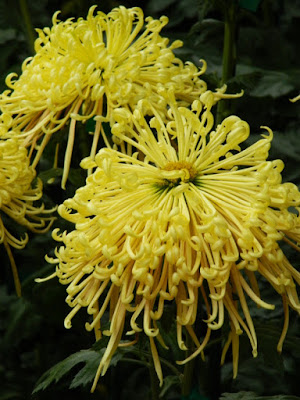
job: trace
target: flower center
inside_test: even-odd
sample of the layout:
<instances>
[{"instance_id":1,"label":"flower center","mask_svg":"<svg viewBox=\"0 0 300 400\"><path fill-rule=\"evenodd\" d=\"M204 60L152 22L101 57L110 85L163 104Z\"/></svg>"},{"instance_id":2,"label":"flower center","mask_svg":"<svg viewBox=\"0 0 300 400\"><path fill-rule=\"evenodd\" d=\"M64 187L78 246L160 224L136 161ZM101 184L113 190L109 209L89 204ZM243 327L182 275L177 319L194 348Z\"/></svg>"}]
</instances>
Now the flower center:
<instances>
[{"instance_id":1,"label":"flower center","mask_svg":"<svg viewBox=\"0 0 300 400\"><path fill-rule=\"evenodd\" d=\"M186 170L186 175L188 175L187 179L184 181L192 180L196 177L197 173L196 169L193 167L191 163L184 161L178 161L174 162L170 162L162 169L166 171L171 171Z\"/></svg>"},{"instance_id":2,"label":"flower center","mask_svg":"<svg viewBox=\"0 0 300 400\"><path fill-rule=\"evenodd\" d=\"M197 174L197 170L193 167L191 163L184 161L177 161L175 162L169 162L161 169L164 180L164 186L173 187L180 184L180 182L191 182L196 178Z\"/></svg>"}]
</instances>

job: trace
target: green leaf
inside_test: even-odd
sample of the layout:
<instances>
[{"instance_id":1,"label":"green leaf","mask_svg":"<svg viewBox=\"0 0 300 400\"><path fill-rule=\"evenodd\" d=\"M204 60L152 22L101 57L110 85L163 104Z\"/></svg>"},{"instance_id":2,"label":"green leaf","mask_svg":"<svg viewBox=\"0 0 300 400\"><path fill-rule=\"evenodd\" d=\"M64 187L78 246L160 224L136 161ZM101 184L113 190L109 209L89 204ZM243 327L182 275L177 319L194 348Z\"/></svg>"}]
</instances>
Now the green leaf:
<instances>
[{"instance_id":1,"label":"green leaf","mask_svg":"<svg viewBox=\"0 0 300 400\"><path fill-rule=\"evenodd\" d=\"M100 357L98 352L90 351L89 352L88 359L85 361L86 363L84 367L76 374L71 383L69 387L71 389L81 386L86 386L87 384L92 382L95 376L95 374L99 365L101 357Z\"/></svg>"},{"instance_id":2,"label":"green leaf","mask_svg":"<svg viewBox=\"0 0 300 400\"><path fill-rule=\"evenodd\" d=\"M273 98L277 98L281 96L286 95L292 91L295 87L290 78L290 75L287 73L279 71L263 71L263 75L258 84L251 92L251 96L258 97L265 97L269 96Z\"/></svg>"},{"instance_id":3,"label":"green leaf","mask_svg":"<svg viewBox=\"0 0 300 400\"><path fill-rule=\"evenodd\" d=\"M226 84L235 84L240 89L254 89L254 88L262 77L262 73L259 71L255 71L253 72L237 75L229 80Z\"/></svg>"},{"instance_id":4,"label":"green leaf","mask_svg":"<svg viewBox=\"0 0 300 400\"><path fill-rule=\"evenodd\" d=\"M82 350L78 352L73 354L64 360L58 363L45 373L42 376L37 383L36 387L34 388L33 393L36 393L47 388L50 384L56 383L69 372L72 368L81 363L85 363L85 365L81 371L73 378L70 388L73 387L73 388L86 383L90 382L94 377L97 368L96 366L96 362L99 364L101 357L98 352L91 350Z\"/></svg>"},{"instance_id":5,"label":"green leaf","mask_svg":"<svg viewBox=\"0 0 300 400\"><path fill-rule=\"evenodd\" d=\"M85 170L84 170L80 168L71 168L68 175L68 179L71 183L73 185L77 188L82 186L85 184L86 174ZM42 172L37 176L42 180L43 184L48 184L50 180L57 177L61 177L63 173L63 169L61 168L51 168Z\"/></svg>"},{"instance_id":6,"label":"green leaf","mask_svg":"<svg viewBox=\"0 0 300 400\"><path fill-rule=\"evenodd\" d=\"M68 179L74 187L78 188L83 186L85 185L86 175L86 171L81 168L71 168L68 177Z\"/></svg>"},{"instance_id":7,"label":"green leaf","mask_svg":"<svg viewBox=\"0 0 300 400\"><path fill-rule=\"evenodd\" d=\"M5 339L10 338L13 334L14 333L19 330L22 325L22 323L28 311L28 305L26 301L25 302L23 298L19 298L15 303L11 305L11 307L14 312L13 311L13 316L10 320L10 323L4 337Z\"/></svg>"},{"instance_id":8,"label":"green leaf","mask_svg":"<svg viewBox=\"0 0 300 400\"><path fill-rule=\"evenodd\" d=\"M3 392L5 393L0 394L0 400L16 400L21 398L21 394L16 391L12 391L11 390L7 391Z\"/></svg>"},{"instance_id":9,"label":"green leaf","mask_svg":"<svg viewBox=\"0 0 300 400\"><path fill-rule=\"evenodd\" d=\"M274 348L279 339L282 332L282 327L280 324L276 324L269 323L267 326L263 323L255 321L255 325L257 333L266 343L273 343ZM298 337L290 334L290 332L288 332L284 342L284 348L287 348L292 351L296 354L300 354L300 345ZM270 353L268 355L270 358Z\"/></svg>"},{"instance_id":10,"label":"green leaf","mask_svg":"<svg viewBox=\"0 0 300 400\"><path fill-rule=\"evenodd\" d=\"M16 31L14 29L10 28L6 29L0 29L0 45L2 45L7 42L11 40L15 40L16 38Z\"/></svg>"},{"instance_id":11,"label":"green leaf","mask_svg":"<svg viewBox=\"0 0 300 400\"><path fill-rule=\"evenodd\" d=\"M50 179L62 176L63 170L62 168L53 168L49 169L40 173L39 173L38 177L42 180L43 184L47 184Z\"/></svg>"},{"instance_id":12,"label":"green leaf","mask_svg":"<svg viewBox=\"0 0 300 400\"><path fill-rule=\"evenodd\" d=\"M85 364L79 371L72 380L69 389L73 389L81 386L85 386L93 381L100 362L106 348L102 347L99 351L89 349L80 351L71 355L64 360L60 362L44 373L37 383L36 387L34 389L33 393L44 390L52 384L56 383L69 373L72 368L81 363ZM117 350L113 356L110 363L110 367L116 366L121 359L127 354L132 351L133 348L126 348ZM106 340L103 344L106 345Z\"/></svg>"},{"instance_id":13,"label":"green leaf","mask_svg":"<svg viewBox=\"0 0 300 400\"><path fill-rule=\"evenodd\" d=\"M300 129L296 128L292 129L287 129L284 134L279 133L275 133L273 142L272 143L272 148L274 154L276 150L276 157L281 158L285 158L287 157L292 160L296 162L300 161Z\"/></svg>"},{"instance_id":14,"label":"green leaf","mask_svg":"<svg viewBox=\"0 0 300 400\"><path fill-rule=\"evenodd\" d=\"M198 8L199 16L198 20L201 22L206 16L214 7L214 1L208 0L198 0Z\"/></svg>"},{"instance_id":15,"label":"green leaf","mask_svg":"<svg viewBox=\"0 0 300 400\"><path fill-rule=\"evenodd\" d=\"M175 3L176 0L152 0L150 4L150 7L151 13L155 13L160 12L170 6Z\"/></svg>"}]
</instances>

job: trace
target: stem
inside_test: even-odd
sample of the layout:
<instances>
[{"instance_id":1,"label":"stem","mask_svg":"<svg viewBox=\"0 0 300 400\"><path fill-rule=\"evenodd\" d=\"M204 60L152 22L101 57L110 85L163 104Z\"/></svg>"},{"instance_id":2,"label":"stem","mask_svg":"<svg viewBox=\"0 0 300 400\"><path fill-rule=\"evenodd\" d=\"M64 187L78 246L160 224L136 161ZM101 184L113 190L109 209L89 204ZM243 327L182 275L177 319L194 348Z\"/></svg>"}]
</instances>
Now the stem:
<instances>
[{"instance_id":1,"label":"stem","mask_svg":"<svg viewBox=\"0 0 300 400\"><path fill-rule=\"evenodd\" d=\"M135 359L127 358L128 357L124 357L119 361L124 362L131 363L145 367L145 366L148 367L150 366L149 363L139 360Z\"/></svg>"},{"instance_id":2,"label":"stem","mask_svg":"<svg viewBox=\"0 0 300 400\"><path fill-rule=\"evenodd\" d=\"M235 0L229 0L224 8L224 40L223 49L222 72L221 85L227 84L228 81L235 75L236 65L236 50L237 28L237 18L238 2ZM213 333L212 339L217 342L214 347L209 360L209 372L210 370L209 380L210 396L211 400L218 400L221 393L221 374L220 363L222 351L221 340L221 330L218 330ZM216 126L225 118L229 115L231 109L229 100L220 100L217 107Z\"/></svg>"},{"instance_id":3,"label":"stem","mask_svg":"<svg viewBox=\"0 0 300 400\"><path fill-rule=\"evenodd\" d=\"M35 32L32 24L31 19L26 0L19 0L19 4L22 16L25 24L25 28L28 39L29 46L32 54L34 53L34 52Z\"/></svg>"},{"instance_id":4,"label":"stem","mask_svg":"<svg viewBox=\"0 0 300 400\"><path fill-rule=\"evenodd\" d=\"M13 275L14 282L16 291L18 297L20 297L22 296L21 291L21 285L19 277L17 268L12 252L8 243L6 239L4 239L3 243L10 261L12 271Z\"/></svg>"},{"instance_id":5,"label":"stem","mask_svg":"<svg viewBox=\"0 0 300 400\"><path fill-rule=\"evenodd\" d=\"M237 4L236 0L230 0L224 9L224 40L223 49L222 72L221 85L227 84L228 81L235 75L236 63L236 46L237 26L236 22L237 12ZM228 100L220 100L217 107L216 126L226 117L229 112L230 108L228 104Z\"/></svg>"},{"instance_id":6,"label":"stem","mask_svg":"<svg viewBox=\"0 0 300 400\"><path fill-rule=\"evenodd\" d=\"M167 366L170 370L174 372L174 374L181 378L182 374L180 370L176 368L176 366L172 364L172 363L168 361L164 358L160 357L160 361L162 365L163 364ZM140 353L144 355L148 358L152 356L151 355L149 352L140 350ZM148 362L147 364L143 364L145 365L149 365Z\"/></svg>"},{"instance_id":7,"label":"stem","mask_svg":"<svg viewBox=\"0 0 300 400\"><path fill-rule=\"evenodd\" d=\"M226 84L227 81L235 75L236 60L236 4L235 0L232 0L228 8L225 9L225 17L224 36L223 59L222 80L222 84Z\"/></svg>"},{"instance_id":8,"label":"stem","mask_svg":"<svg viewBox=\"0 0 300 400\"><path fill-rule=\"evenodd\" d=\"M184 368L182 384L182 396L186 396L190 395L192 389L194 365L195 363L195 358L185 364ZM189 334L187 334L186 344L187 344L188 349L186 352L186 358L190 356L193 352L193 342Z\"/></svg>"}]
</instances>

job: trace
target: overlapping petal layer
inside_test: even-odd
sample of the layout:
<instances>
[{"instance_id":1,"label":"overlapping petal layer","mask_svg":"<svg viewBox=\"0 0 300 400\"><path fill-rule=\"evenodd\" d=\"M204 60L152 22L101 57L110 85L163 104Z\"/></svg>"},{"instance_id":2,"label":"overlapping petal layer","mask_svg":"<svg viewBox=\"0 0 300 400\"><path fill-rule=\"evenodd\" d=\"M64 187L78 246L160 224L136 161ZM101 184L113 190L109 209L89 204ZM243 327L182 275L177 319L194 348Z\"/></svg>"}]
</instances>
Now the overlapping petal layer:
<instances>
[{"instance_id":1,"label":"overlapping petal layer","mask_svg":"<svg viewBox=\"0 0 300 400\"><path fill-rule=\"evenodd\" d=\"M38 141L43 136L43 143L39 146L33 165L35 166L52 134L62 129L65 124L70 123L68 147L65 162L65 174L63 178L63 187L67 178L74 139L76 121L85 121L93 117L98 116L95 128L91 154L95 155L103 119L112 122L112 109L122 106L132 109L140 99L146 98L159 110L163 110L166 105L165 99L158 93L161 87L174 89L176 96L181 102L190 103L206 90L206 84L198 76L203 72L191 63L183 64L174 54L173 50L183 45L179 40L169 45L169 39L160 36L160 31L168 22L167 17L161 17L158 21L148 16L144 22L143 10L137 7L128 9L122 6L114 9L109 13L98 12L94 16L95 6L90 9L86 19L58 21L56 12L53 18L53 27L38 30L39 37L35 43L36 55L24 61L20 77L16 79L16 74L11 73L6 80L9 89L0 96L0 106L5 122L2 126L2 135L13 135L17 133L25 146L31 146L31 152Z\"/></svg>"},{"instance_id":2,"label":"overlapping petal layer","mask_svg":"<svg viewBox=\"0 0 300 400\"><path fill-rule=\"evenodd\" d=\"M45 210L44 205L35 206L33 202L42 198L42 183L39 179L33 184L36 173L34 169L29 165L30 161L25 148L19 145L18 141L13 139L7 140L0 140L0 237L0 243L3 243L8 253L12 266L16 282L18 281L16 268L9 246L19 249L24 248L28 240L27 234L22 238L15 237L5 226L3 219L4 215L18 224L24 226L34 232L46 232L51 227L54 217L46 217L42 215L50 212L54 210ZM17 283L17 291L20 292L19 283Z\"/></svg>"},{"instance_id":3,"label":"overlapping petal layer","mask_svg":"<svg viewBox=\"0 0 300 400\"><path fill-rule=\"evenodd\" d=\"M238 351L238 337L244 330L250 338L254 357L257 353L257 340L246 297L268 310L275 308L260 298L257 277L263 276L283 298L286 322L279 346L280 350L286 331L289 306L298 311L300 307L294 283L299 281L299 274L291 265L278 244L288 234L293 244L297 248L299 219L296 208L300 203L300 193L294 184L281 182L282 160L266 161L273 135L269 128L259 141L247 147L244 142L249 136L249 125L236 116L227 117L214 131L211 109L218 95L208 91L192 104L192 109L177 107L175 100L170 102L167 120L163 120L151 103L144 101L140 108L149 107L153 116L149 123L140 111L135 111L133 115L123 109L116 110L114 117L118 122L113 128L116 149L102 149L93 160L88 158L81 163L84 168L97 168L88 178L85 186L77 190L74 198L66 200L59 208L60 216L75 224L75 229L69 233L53 231L54 238L64 244L56 249L56 258L48 260L58 265L55 274L62 284L67 285L67 302L73 308L65 321L66 327L70 327L73 316L84 306L94 319L86 325L87 330L95 329L99 339L101 328L100 322L105 310L110 310L110 329L104 333L110 336L110 342L100 363L93 390L100 374L107 370L111 358L121 340L127 314L130 328L127 334L136 334L143 330L149 337L158 377L163 380L153 337L163 343L156 321L162 317L166 302L176 302L177 339L179 347L185 350L185 338L188 333L198 349L183 363L200 353L207 343L212 329L219 329L223 324L226 309L231 325L231 332L224 350L223 359L231 342L233 350L234 374L237 373ZM206 307L207 332L195 332L193 328L199 314L199 298Z\"/></svg>"}]
</instances>

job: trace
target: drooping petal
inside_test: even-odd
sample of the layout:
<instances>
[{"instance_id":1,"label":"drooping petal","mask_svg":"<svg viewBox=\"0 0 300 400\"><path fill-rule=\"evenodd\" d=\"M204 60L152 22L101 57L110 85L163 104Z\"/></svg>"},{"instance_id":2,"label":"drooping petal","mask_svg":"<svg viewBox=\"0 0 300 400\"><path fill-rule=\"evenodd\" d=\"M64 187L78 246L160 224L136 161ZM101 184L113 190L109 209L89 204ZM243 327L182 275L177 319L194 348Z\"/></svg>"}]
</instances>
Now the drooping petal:
<instances>
[{"instance_id":1,"label":"drooping petal","mask_svg":"<svg viewBox=\"0 0 300 400\"><path fill-rule=\"evenodd\" d=\"M176 302L177 341L180 349L186 349L183 332L190 335L197 348L189 358L178 362L181 364L202 353L210 337L210 331L222 328L227 311L230 320L231 332L222 357L223 362L228 348L232 343L234 376L238 368L239 335L244 331L250 339L253 355L257 356L257 337L248 304L249 300L270 311L275 307L262 299L257 280L260 276L271 284L283 299L285 310L285 323L279 345L281 349L288 322L287 307L300 311L300 305L295 286L299 279L299 274L288 261L280 247L280 241L290 237L296 248L298 240L300 193L293 183L282 183L281 173L284 166L281 160L267 161L273 133L268 129L257 142L247 147L243 143L250 133L248 124L236 116L229 116L213 131L212 108L216 94L207 91L191 108L180 107L170 99L168 112L164 120L156 109L144 101L144 106L151 107L153 116L150 122L140 110L131 115L120 108L116 111L118 122L112 129L115 136L115 149L101 149L95 157L83 160L82 167L94 169L83 188L78 189L74 197L65 201L58 210L62 217L75 224L74 231L61 233L54 232L54 238L63 244L56 249L57 276L62 284L67 285L67 301L72 310L66 320L67 328L78 310L84 306L93 317L93 322L87 325L88 330L97 329L97 337L101 337L101 318L110 307L110 341L93 386L94 390L99 375L107 370L111 356L121 341L126 315L130 324L129 336L143 331L149 338L157 372L162 377L153 340L160 335L156 322L162 318L166 303ZM206 318L207 330L199 339L192 329L200 314L197 309L199 296L203 298L207 314ZM121 308L119 320L116 313Z\"/></svg>"}]
</instances>

